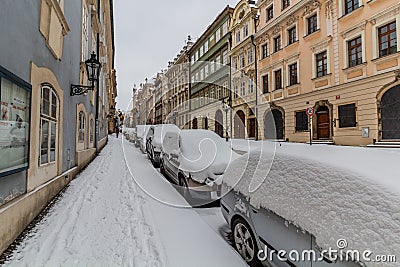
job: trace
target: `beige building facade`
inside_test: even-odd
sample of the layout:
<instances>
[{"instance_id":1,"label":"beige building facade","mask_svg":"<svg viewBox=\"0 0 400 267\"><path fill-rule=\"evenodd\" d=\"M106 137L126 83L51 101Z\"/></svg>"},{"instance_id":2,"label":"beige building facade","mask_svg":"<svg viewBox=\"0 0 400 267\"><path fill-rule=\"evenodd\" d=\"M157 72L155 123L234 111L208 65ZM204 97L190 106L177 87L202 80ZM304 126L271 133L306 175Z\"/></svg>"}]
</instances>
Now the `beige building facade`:
<instances>
[{"instance_id":1,"label":"beige building facade","mask_svg":"<svg viewBox=\"0 0 400 267\"><path fill-rule=\"evenodd\" d=\"M311 127L313 140L319 142L333 143L341 145L357 145L386 144L400 141L400 109L398 104L400 95L399 77L400 61L400 4L397 0L377 1L314 0L304 1L295 0L281 1L262 0L257 3L260 10L260 21L255 40L258 46L258 82L261 96L258 105L260 126L258 135L264 139L281 139L296 142L308 142ZM307 108L313 108L315 112L310 125L306 113ZM274 117L274 123L268 118L267 113Z\"/></svg>"},{"instance_id":2,"label":"beige building facade","mask_svg":"<svg viewBox=\"0 0 400 267\"><path fill-rule=\"evenodd\" d=\"M258 11L257 7L246 0L241 0L236 6L231 19L230 26L230 30L232 37L232 46L229 54L231 61L231 71L232 107L234 115L233 128L233 137L237 139L251 138L255 140L256 136L257 121L256 118L256 58L256 48L254 42L254 35L256 31L257 15Z\"/></svg>"}]
</instances>

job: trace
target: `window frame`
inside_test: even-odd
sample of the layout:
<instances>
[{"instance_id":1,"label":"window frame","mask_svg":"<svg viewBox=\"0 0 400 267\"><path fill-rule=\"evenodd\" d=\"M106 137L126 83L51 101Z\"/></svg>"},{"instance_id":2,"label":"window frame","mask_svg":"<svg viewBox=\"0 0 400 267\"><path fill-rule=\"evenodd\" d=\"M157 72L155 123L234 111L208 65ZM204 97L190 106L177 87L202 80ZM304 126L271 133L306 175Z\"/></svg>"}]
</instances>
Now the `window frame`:
<instances>
[{"instance_id":1,"label":"window frame","mask_svg":"<svg viewBox=\"0 0 400 267\"><path fill-rule=\"evenodd\" d=\"M265 74L261 76L262 78L262 90L263 94L265 94L269 93L270 89L269 91L269 74L267 74L269 73Z\"/></svg>"},{"instance_id":2,"label":"window frame","mask_svg":"<svg viewBox=\"0 0 400 267\"><path fill-rule=\"evenodd\" d=\"M283 79L282 74L283 76L283 72L282 68L279 68L273 71L274 81L274 91L275 91L283 89ZM279 78L279 84L278 81L278 76ZM278 74L280 75L277 75Z\"/></svg>"},{"instance_id":3,"label":"window frame","mask_svg":"<svg viewBox=\"0 0 400 267\"><path fill-rule=\"evenodd\" d=\"M273 3L267 7L266 8L266 22L267 22L271 21L274 17L274 7Z\"/></svg>"},{"instance_id":4,"label":"window frame","mask_svg":"<svg viewBox=\"0 0 400 267\"><path fill-rule=\"evenodd\" d=\"M261 59L264 59L268 57L269 55L268 47L268 43L266 43L261 46L261 50L262 56L261 54Z\"/></svg>"},{"instance_id":5,"label":"window frame","mask_svg":"<svg viewBox=\"0 0 400 267\"><path fill-rule=\"evenodd\" d=\"M288 86L292 86L298 84L299 84L299 66L297 61L295 62L293 62L287 65L288 67ZM295 65L297 67L293 70L291 67ZM295 72L294 75L295 76L292 76L293 72ZM291 79L294 77L295 77L295 80Z\"/></svg>"},{"instance_id":6,"label":"window frame","mask_svg":"<svg viewBox=\"0 0 400 267\"><path fill-rule=\"evenodd\" d=\"M350 67L354 67L359 65L363 63L363 39L361 35L346 41L347 47L347 66ZM351 58L354 54L356 56L354 61ZM354 42L355 40L355 44L353 45L350 43ZM359 52L358 49L362 49Z\"/></svg>"},{"instance_id":7,"label":"window frame","mask_svg":"<svg viewBox=\"0 0 400 267\"><path fill-rule=\"evenodd\" d=\"M280 34L274 37L273 38L274 49L274 53L276 53L280 51L281 49L282 51L282 38Z\"/></svg>"},{"instance_id":8,"label":"window frame","mask_svg":"<svg viewBox=\"0 0 400 267\"><path fill-rule=\"evenodd\" d=\"M40 119L39 134L40 138L39 151L39 158L38 160L39 166L43 166L57 162L58 138L59 114L60 105L60 101L56 91L52 85L46 83L41 85L40 112ZM44 98L43 96L46 89L49 91L49 114L43 113L44 105ZM46 149L47 154L41 154L44 150L43 145L43 126L46 122L48 126L47 133L47 145ZM56 109L55 110L55 116L52 116L53 98L55 98ZM52 138L54 135L54 149L52 146ZM47 155L47 159L45 162L42 155ZM51 158L52 151L54 151L54 159ZM55 127L53 130L53 124ZM52 133L54 129L55 133Z\"/></svg>"},{"instance_id":9,"label":"window frame","mask_svg":"<svg viewBox=\"0 0 400 267\"><path fill-rule=\"evenodd\" d=\"M378 56L379 58L397 53L399 44L398 41L398 33L397 24L396 20L395 20L378 27L377 26L377 30L378 44L377 42L378 48ZM381 49L382 44L385 44L383 43L388 43L388 48L384 49L386 50ZM385 42L381 42L381 38L387 36L389 40ZM396 45L392 47L390 44L391 44L392 40L396 40ZM384 33L380 33L380 30L384 28L387 28L387 31ZM393 39L390 37L392 33L395 33L395 38ZM391 30L389 26L394 25L394 30ZM386 54L382 54L382 50L387 52ZM395 48L393 52L392 48Z\"/></svg>"},{"instance_id":10,"label":"window frame","mask_svg":"<svg viewBox=\"0 0 400 267\"><path fill-rule=\"evenodd\" d=\"M289 7L291 3L290 4L290 0L281 0L281 9L282 11Z\"/></svg>"},{"instance_id":11,"label":"window frame","mask_svg":"<svg viewBox=\"0 0 400 267\"><path fill-rule=\"evenodd\" d=\"M298 41L297 36L297 25L295 25L291 27L287 30L287 36L288 40L287 45L290 45L296 43ZM294 30L294 37L293 34L290 32L292 31Z\"/></svg>"},{"instance_id":12,"label":"window frame","mask_svg":"<svg viewBox=\"0 0 400 267\"><path fill-rule=\"evenodd\" d=\"M314 55L315 69L315 77L318 78L323 77L329 74L328 63L328 51L326 50L322 50L324 51L319 52ZM321 58L323 63L322 65L323 67L321 73L318 69L319 65L318 63L319 61L318 56L322 54L324 54L324 56L325 57Z\"/></svg>"},{"instance_id":13,"label":"window frame","mask_svg":"<svg viewBox=\"0 0 400 267\"><path fill-rule=\"evenodd\" d=\"M318 15L317 13L314 13L312 14L306 18L307 24L307 35L310 35L318 31L319 30ZM311 24L311 19L314 19L315 17L315 21Z\"/></svg>"}]
</instances>

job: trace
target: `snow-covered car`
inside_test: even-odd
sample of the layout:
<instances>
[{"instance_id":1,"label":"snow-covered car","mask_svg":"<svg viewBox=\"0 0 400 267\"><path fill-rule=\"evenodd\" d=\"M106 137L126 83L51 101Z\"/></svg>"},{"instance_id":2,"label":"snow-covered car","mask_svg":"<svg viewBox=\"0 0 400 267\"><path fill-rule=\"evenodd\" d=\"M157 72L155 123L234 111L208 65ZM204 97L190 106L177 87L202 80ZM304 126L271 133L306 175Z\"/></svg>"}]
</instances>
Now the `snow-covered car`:
<instances>
[{"instance_id":1,"label":"snow-covered car","mask_svg":"<svg viewBox=\"0 0 400 267\"><path fill-rule=\"evenodd\" d=\"M179 132L167 132L163 141L160 164L160 169L161 173L172 179L175 183L184 188L186 188L190 198L210 201L217 200L220 195L221 184L222 182L221 178L230 162L238 158L240 156L232 150L229 142L227 142L215 133L207 130L183 130Z\"/></svg>"},{"instance_id":2,"label":"snow-covered car","mask_svg":"<svg viewBox=\"0 0 400 267\"><path fill-rule=\"evenodd\" d=\"M170 124L160 124L162 125L157 125L151 126L148 132L146 139L146 149L148 157L151 161L153 165L153 166L158 167L160 163L160 158L162 146L162 142L167 132L177 132L177 133L181 130L176 125Z\"/></svg>"},{"instance_id":3,"label":"snow-covered car","mask_svg":"<svg viewBox=\"0 0 400 267\"><path fill-rule=\"evenodd\" d=\"M141 148L139 149L143 152L141 153L146 153L146 137L151 125L138 125L136 128L136 135L135 146Z\"/></svg>"},{"instance_id":4,"label":"snow-covered car","mask_svg":"<svg viewBox=\"0 0 400 267\"><path fill-rule=\"evenodd\" d=\"M399 168L394 168L392 159L388 160L387 155L379 156L379 152L372 149L348 147L312 146L297 144L286 144L277 148L276 152L253 150L242 156L231 164L223 176L221 210L232 231L234 246L251 267L261 263L277 266L341 267L364 266L384 266L377 260L376 255L385 255L386 259L400 258L400 195ZM393 152L393 156L399 158L399 154ZM387 262L385 266L397 266Z\"/></svg>"}]
</instances>

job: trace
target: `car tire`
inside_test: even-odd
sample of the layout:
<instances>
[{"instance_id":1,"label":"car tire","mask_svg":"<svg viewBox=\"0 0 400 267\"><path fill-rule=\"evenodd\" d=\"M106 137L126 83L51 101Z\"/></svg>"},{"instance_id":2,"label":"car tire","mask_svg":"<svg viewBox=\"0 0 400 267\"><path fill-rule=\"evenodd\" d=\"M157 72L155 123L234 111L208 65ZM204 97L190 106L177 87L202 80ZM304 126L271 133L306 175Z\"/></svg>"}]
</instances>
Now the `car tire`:
<instances>
[{"instance_id":1,"label":"car tire","mask_svg":"<svg viewBox=\"0 0 400 267\"><path fill-rule=\"evenodd\" d=\"M249 266L253 267L262 266L258 258L258 247L257 242L253 233L246 221L241 218L236 218L232 224L232 228L233 242L235 248L241 256L247 263Z\"/></svg>"}]
</instances>

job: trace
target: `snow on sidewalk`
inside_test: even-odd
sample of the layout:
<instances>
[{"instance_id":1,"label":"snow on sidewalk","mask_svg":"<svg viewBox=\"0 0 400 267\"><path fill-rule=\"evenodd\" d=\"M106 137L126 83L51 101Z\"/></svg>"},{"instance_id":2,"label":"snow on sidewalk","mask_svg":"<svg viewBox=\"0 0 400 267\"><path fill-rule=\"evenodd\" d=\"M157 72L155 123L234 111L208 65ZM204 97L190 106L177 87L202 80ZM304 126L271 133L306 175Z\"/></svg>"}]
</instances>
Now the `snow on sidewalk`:
<instances>
[{"instance_id":1,"label":"snow on sidewalk","mask_svg":"<svg viewBox=\"0 0 400 267\"><path fill-rule=\"evenodd\" d=\"M139 151L131 146L126 146L125 152L135 156L128 159L128 167L125 161L120 139L110 137L108 144L99 155L70 185L61 198L39 224L35 226L11 257L5 266L175 266L245 266L239 255L202 220L195 210L178 208L166 205L153 199L139 188L132 178L131 172L145 180L152 181L154 186L165 187L167 190L157 189L166 192L165 198L180 199L178 193L161 178ZM149 174L152 176L140 177Z\"/></svg>"}]
</instances>

